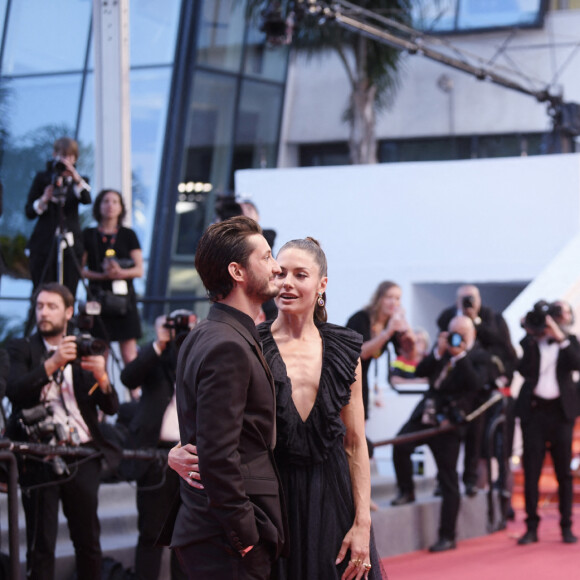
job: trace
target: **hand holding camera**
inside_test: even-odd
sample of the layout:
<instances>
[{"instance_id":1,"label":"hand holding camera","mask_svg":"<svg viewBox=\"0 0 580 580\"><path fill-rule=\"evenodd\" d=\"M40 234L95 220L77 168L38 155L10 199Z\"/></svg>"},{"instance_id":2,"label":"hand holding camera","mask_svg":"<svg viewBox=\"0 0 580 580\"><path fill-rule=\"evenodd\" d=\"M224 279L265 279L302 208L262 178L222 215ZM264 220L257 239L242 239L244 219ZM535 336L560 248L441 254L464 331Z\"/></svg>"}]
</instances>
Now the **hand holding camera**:
<instances>
[{"instance_id":1,"label":"hand holding camera","mask_svg":"<svg viewBox=\"0 0 580 580\"><path fill-rule=\"evenodd\" d=\"M59 369L65 366L77 358L77 346L76 337L72 335L64 337L52 356L46 360L44 364L47 375L52 376Z\"/></svg>"},{"instance_id":2,"label":"hand holding camera","mask_svg":"<svg viewBox=\"0 0 580 580\"><path fill-rule=\"evenodd\" d=\"M439 357L443 357L448 352L451 357L457 356L466 350L466 343L462 335L456 332L450 332L444 331L439 334L437 345L437 352Z\"/></svg>"}]
</instances>

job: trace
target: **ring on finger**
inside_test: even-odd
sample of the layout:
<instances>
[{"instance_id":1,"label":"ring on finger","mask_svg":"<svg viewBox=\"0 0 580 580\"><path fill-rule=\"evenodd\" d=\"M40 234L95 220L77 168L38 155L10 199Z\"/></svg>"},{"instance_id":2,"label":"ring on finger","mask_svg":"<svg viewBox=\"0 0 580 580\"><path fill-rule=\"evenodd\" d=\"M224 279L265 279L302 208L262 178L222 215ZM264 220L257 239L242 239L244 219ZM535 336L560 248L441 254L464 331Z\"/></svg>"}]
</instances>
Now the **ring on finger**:
<instances>
[{"instance_id":1,"label":"ring on finger","mask_svg":"<svg viewBox=\"0 0 580 580\"><path fill-rule=\"evenodd\" d=\"M369 563L363 563L362 565L365 570L369 571L372 567L373 566Z\"/></svg>"},{"instance_id":2,"label":"ring on finger","mask_svg":"<svg viewBox=\"0 0 580 580\"><path fill-rule=\"evenodd\" d=\"M355 567L359 567L361 564L361 560L359 559L353 560L351 559L349 563Z\"/></svg>"},{"instance_id":3,"label":"ring on finger","mask_svg":"<svg viewBox=\"0 0 580 580\"><path fill-rule=\"evenodd\" d=\"M194 471L189 471L187 474L188 478L193 479L194 477Z\"/></svg>"}]
</instances>

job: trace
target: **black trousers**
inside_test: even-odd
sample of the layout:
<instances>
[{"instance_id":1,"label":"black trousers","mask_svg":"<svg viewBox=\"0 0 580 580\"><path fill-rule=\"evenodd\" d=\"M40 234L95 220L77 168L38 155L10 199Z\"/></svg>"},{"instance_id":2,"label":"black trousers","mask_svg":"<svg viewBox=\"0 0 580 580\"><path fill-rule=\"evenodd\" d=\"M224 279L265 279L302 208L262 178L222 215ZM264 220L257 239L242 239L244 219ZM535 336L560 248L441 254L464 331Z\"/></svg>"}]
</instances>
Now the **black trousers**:
<instances>
[{"instance_id":1,"label":"black trousers","mask_svg":"<svg viewBox=\"0 0 580 580\"><path fill-rule=\"evenodd\" d=\"M441 488L442 501L441 505L439 533L440 538L455 540L456 524L460 503L460 499L457 469L457 463L460 445L460 435L455 431L451 431L423 440L395 445L393 451L393 458L398 487L401 493L414 493L413 470L411 456L417 446L428 444L435 459L438 471L438 477ZM421 423L419 418L415 419L411 418L399 431L399 435L417 432L430 427Z\"/></svg>"},{"instance_id":2,"label":"black trousers","mask_svg":"<svg viewBox=\"0 0 580 580\"><path fill-rule=\"evenodd\" d=\"M183 568L187 573L189 580L270 580L273 561L273 548L260 542L249 552L243 558L233 550L225 538L215 537L203 542L186 545L175 549Z\"/></svg>"},{"instance_id":3,"label":"black trousers","mask_svg":"<svg viewBox=\"0 0 580 580\"><path fill-rule=\"evenodd\" d=\"M67 519L70 537L73 543L75 552L77 579L100 580L102 556L100 541L100 525L97 513L101 465L100 458L94 458L77 465L70 465L71 474L75 474L70 481L30 491L23 490L22 499L26 522L27 546L27 578L31 580L55 580L55 550L58 528L58 505L61 500L64 514Z\"/></svg>"},{"instance_id":4,"label":"black trousers","mask_svg":"<svg viewBox=\"0 0 580 580\"><path fill-rule=\"evenodd\" d=\"M521 423L523 442L523 456L525 504L527 517L526 522L529 530L536 530L540 520L537 510L539 494L538 486L544 460L547 443L550 450L558 483L560 522L562 529L571 528L572 522L572 512L573 480L570 468L572 453L572 438L574 423L567 420L561 407L560 399L545 401L533 397L530 417Z\"/></svg>"},{"instance_id":5,"label":"black trousers","mask_svg":"<svg viewBox=\"0 0 580 580\"><path fill-rule=\"evenodd\" d=\"M176 496L179 492L179 475L167 466L166 460L163 464L155 460L149 466L146 472L137 482L137 492L138 528L139 534L135 557L135 580L158 580L163 552L163 546L156 546L155 542ZM188 577L183 571L174 551L171 551L171 580L184 580Z\"/></svg>"}]
</instances>

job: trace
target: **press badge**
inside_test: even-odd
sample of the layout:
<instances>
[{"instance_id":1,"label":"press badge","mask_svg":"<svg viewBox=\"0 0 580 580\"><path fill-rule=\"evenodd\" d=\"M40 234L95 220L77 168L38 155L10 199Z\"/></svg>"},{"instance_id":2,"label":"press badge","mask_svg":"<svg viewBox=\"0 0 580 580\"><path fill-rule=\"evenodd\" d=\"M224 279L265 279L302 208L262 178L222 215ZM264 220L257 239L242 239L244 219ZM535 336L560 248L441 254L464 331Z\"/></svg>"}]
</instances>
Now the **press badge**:
<instances>
[{"instance_id":1,"label":"press badge","mask_svg":"<svg viewBox=\"0 0 580 580\"><path fill-rule=\"evenodd\" d=\"M118 295L127 295L128 293L128 285L126 280L113 280L112 283L112 290L113 294Z\"/></svg>"}]
</instances>

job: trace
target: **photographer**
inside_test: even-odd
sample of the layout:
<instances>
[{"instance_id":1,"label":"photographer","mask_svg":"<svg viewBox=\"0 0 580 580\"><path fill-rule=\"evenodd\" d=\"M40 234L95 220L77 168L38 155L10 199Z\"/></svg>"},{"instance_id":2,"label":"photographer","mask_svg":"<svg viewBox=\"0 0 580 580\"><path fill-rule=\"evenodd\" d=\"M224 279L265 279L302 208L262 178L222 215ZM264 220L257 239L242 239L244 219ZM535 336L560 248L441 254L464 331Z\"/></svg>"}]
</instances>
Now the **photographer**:
<instances>
[{"instance_id":1,"label":"photographer","mask_svg":"<svg viewBox=\"0 0 580 580\"><path fill-rule=\"evenodd\" d=\"M444 331L453 317L459 315L468 316L472 321L476 330L476 338L479 345L489 353L496 367L495 373L497 384L503 386L502 393L508 397L507 402L510 420L508 427L508 441L506 447L511 448L513 429L513 417L511 411L512 400L510 395L509 388L517 362L517 356L510 339L509 329L502 315L483 305L478 287L470 284L461 286L457 289L455 306L449 307L441 313L437 321L440 331ZM463 479L466 495L472 497L477 494L478 466L482 450L482 442L486 425L499 411L493 406L487 413L474 420L470 425L465 435L465 449ZM487 396L486 392L482 393L483 402ZM500 401L498 408L503 405Z\"/></svg>"},{"instance_id":2,"label":"photographer","mask_svg":"<svg viewBox=\"0 0 580 580\"><path fill-rule=\"evenodd\" d=\"M137 341L141 336L141 326L133 280L143 275L143 262L142 251L136 233L131 229L122 225L126 212L124 201L120 192L105 188L97 195L93 207L93 216L98 225L93 228L86 228L83 232L85 253L83 257L83 276L89 280L89 294L101 303L102 313L99 322L94 328L95 335L110 342L118 340L123 361L125 365L137 356Z\"/></svg>"},{"instance_id":3,"label":"photographer","mask_svg":"<svg viewBox=\"0 0 580 580\"><path fill-rule=\"evenodd\" d=\"M141 349L136 359L126 365L121 374L121 381L130 389L141 388L141 397L130 425L127 446L131 448L158 448L164 450L161 462L137 460L131 462L132 472L129 476L137 480L137 500L139 537L135 555L135 580L158 580L163 548L154 544L175 497L179 492L179 475L167 467L167 452L180 440L175 399L175 374L178 346L185 335L195 323L195 315L188 311L177 311L167 316L160 316L155 321L156 340ZM186 578L173 550L171 556L171 579L177 580Z\"/></svg>"},{"instance_id":4,"label":"photographer","mask_svg":"<svg viewBox=\"0 0 580 580\"><path fill-rule=\"evenodd\" d=\"M448 331L441 332L433 351L417 365L415 376L429 378L429 388L424 397L414 410L410 418L397 435L408 434L451 423L461 424L465 416L475 408L475 401L479 392L484 389L490 378L491 362L489 355L475 344L475 328L469 317L457 316L450 321ZM396 506L415 501L411 456L417 446L425 444L429 445L437 465L442 498L439 533L439 540L430 548L430 552L439 552L455 548L455 530L460 501L457 471L456 467L459 451L461 436L457 428L417 441L394 445L393 458L399 493L391 503Z\"/></svg>"},{"instance_id":5,"label":"photographer","mask_svg":"<svg viewBox=\"0 0 580 580\"><path fill-rule=\"evenodd\" d=\"M85 178L81 177L75 167L78 157L78 145L75 140L64 137L55 141L53 149L53 159L47 163L47 169L36 174L29 192L24 212L29 220L38 219L27 245L30 261L30 272L33 285L33 294L40 283L58 281L57 262L57 229L63 234L66 244L63 254L63 283L75 297L81 274L80 267L83 250L78 208L80 204L91 204L90 188Z\"/></svg>"},{"instance_id":6,"label":"photographer","mask_svg":"<svg viewBox=\"0 0 580 580\"><path fill-rule=\"evenodd\" d=\"M569 332L574 319L570 305L563 301L550 303L540 300L521 322L527 333L521 342L523 353L518 370L525 380L516 403L515 412L520 418L523 440L523 465L525 480L526 533L518 540L518 544L523 545L538 541L537 530L540 519L537 512L538 484L548 443L558 483L558 492L562 538L564 543L577 543L577 538L572 532L572 512L573 484L570 466L572 454L572 434L579 407L578 387L573 377L574 371L580 370L580 346L576 337Z\"/></svg>"},{"instance_id":7,"label":"photographer","mask_svg":"<svg viewBox=\"0 0 580 580\"><path fill-rule=\"evenodd\" d=\"M77 336L67 336L67 326L73 315L74 298L66 286L48 282L40 287L34 301L37 332L28 338L12 340L7 347L11 364L6 393L13 406L9 436L14 439L19 426L23 427L30 441L51 444L82 445L95 448L100 452L78 461L58 456L41 460L27 455L20 463L20 480L27 532L27 578L54 580L55 550L58 526L58 504L61 499L75 551L77 578L97 580L101 578L100 524L97 513L98 491L101 470L102 454L110 466L119 459L118 450L104 440L98 426L98 409L111 416L118 411L118 399L107 375L104 356L79 351Z\"/></svg>"}]
</instances>

